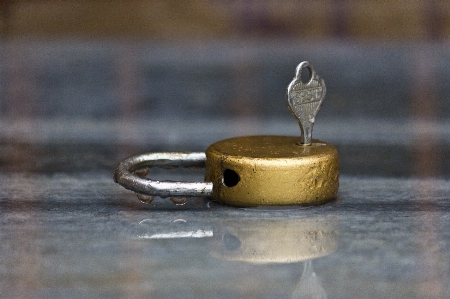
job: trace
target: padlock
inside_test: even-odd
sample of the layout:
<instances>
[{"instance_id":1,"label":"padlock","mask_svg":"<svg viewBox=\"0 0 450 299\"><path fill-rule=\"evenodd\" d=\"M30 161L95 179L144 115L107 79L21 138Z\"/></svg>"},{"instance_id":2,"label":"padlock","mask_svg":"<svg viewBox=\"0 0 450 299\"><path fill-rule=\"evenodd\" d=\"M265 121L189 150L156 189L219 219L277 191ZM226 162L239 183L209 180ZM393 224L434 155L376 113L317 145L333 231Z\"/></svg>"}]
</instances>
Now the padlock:
<instances>
[{"instance_id":1,"label":"padlock","mask_svg":"<svg viewBox=\"0 0 450 299\"><path fill-rule=\"evenodd\" d=\"M219 141L209 146L205 153L149 153L131 157L121 162L115 172L114 179L124 187L136 192L140 200L147 203L151 202L155 196L170 197L175 204L184 204L188 197L209 197L218 202L234 206L287 205L315 205L325 203L336 197L339 184L339 167L338 152L334 146L323 141L312 139L312 129L316 115L326 94L325 83L316 73L310 62L304 61L298 65L295 76L287 90L288 107L297 119L301 130L301 136L243 136ZM154 166L165 167L205 167L205 182L177 182L152 180L146 177L149 168ZM303 82L301 74L305 68L309 75Z\"/></svg>"}]
</instances>

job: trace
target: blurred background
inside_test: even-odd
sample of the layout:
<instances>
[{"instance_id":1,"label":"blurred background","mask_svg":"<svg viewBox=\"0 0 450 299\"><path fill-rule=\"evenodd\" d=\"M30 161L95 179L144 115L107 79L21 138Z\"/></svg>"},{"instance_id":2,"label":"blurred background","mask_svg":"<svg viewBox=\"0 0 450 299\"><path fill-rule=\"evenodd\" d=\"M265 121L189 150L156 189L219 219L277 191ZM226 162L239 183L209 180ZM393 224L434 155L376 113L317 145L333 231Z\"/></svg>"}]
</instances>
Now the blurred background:
<instances>
[{"instance_id":1,"label":"blurred background","mask_svg":"<svg viewBox=\"0 0 450 299\"><path fill-rule=\"evenodd\" d=\"M313 0L145 0L0 0L0 298L327 298L450 298L450 183L450 0ZM173 206L169 199L159 198L149 205L141 204L132 193L113 182L113 171L124 157L148 151L204 151L211 143L228 137L259 134L300 135L297 122L286 107L285 91L295 74L296 66L307 59L326 83L328 93L316 118L313 136L335 145L339 151L341 175L338 199L321 207L282 209L238 209L211 203L203 198L191 199L185 206ZM203 180L203 170L152 171L156 179ZM249 264L261 248L273 264ZM235 261L229 254L249 250ZM315 261L295 258L304 253ZM205 238L176 237L201 235Z\"/></svg>"},{"instance_id":2,"label":"blurred background","mask_svg":"<svg viewBox=\"0 0 450 299\"><path fill-rule=\"evenodd\" d=\"M341 154L342 173L352 175L385 176L449 176L450 112L450 42L450 2L410 0L370 1L323 0L315 1L229 1L60 0L18 1L1 0L0 6L0 168L4 171L30 171L45 172L113 169L120 159L141 151L168 150L202 151L213 142L230 136L256 134L299 135L297 123L286 107L284 94L299 62L308 59L327 83L327 96L314 126L314 137L336 144Z\"/></svg>"}]
</instances>

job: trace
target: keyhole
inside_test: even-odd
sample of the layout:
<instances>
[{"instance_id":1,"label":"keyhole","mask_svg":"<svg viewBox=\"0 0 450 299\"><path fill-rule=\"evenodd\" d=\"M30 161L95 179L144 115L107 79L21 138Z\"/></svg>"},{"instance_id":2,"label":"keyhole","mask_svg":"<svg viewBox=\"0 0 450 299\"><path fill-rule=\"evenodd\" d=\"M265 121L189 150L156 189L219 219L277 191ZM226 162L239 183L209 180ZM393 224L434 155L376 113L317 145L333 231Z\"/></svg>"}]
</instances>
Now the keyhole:
<instances>
[{"instance_id":1,"label":"keyhole","mask_svg":"<svg viewBox=\"0 0 450 299\"><path fill-rule=\"evenodd\" d=\"M239 175L234 171L229 169L225 169L223 172L223 184L228 187L233 187L237 185L239 183L240 179Z\"/></svg>"},{"instance_id":2,"label":"keyhole","mask_svg":"<svg viewBox=\"0 0 450 299\"><path fill-rule=\"evenodd\" d=\"M300 76L302 83L306 84L311 80L312 76L312 72L309 66L307 66L303 68L302 67Z\"/></svg>"}]
</instances>

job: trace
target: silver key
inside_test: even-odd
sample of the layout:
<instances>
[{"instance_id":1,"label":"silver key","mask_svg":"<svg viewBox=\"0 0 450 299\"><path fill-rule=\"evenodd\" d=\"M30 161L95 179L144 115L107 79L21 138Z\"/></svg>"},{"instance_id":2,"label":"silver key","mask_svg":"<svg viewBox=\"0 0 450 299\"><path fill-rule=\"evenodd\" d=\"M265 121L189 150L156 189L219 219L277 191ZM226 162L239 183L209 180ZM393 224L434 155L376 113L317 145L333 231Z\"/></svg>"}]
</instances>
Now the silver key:
<instances>
[{"instance_id":1,"label":"silver key","mask_svg":"<svg viewBox=\"0 0 450 299\"><path fill-rule=\"evenodd\" d=\"M301 144L310 146L312 138L312 131L316 115L319 110L326 93L326 88L324 80L317 75L312 65L309 62L305 61L299 64L296 69L296 75L289 85L287 91L287 99L289 108L293 114L298 120L301 132ZM301 71L306 68L309 70L309 77L306 83L301 80Z\"/></svg>"}]
</instances>

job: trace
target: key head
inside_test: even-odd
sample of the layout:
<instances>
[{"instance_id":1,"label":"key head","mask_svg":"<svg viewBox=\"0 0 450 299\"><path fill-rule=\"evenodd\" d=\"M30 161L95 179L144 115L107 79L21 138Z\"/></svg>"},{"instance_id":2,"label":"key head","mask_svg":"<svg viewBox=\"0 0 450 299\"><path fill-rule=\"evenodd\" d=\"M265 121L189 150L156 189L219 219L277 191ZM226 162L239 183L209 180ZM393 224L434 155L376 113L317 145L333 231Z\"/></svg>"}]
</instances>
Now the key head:
<instances>
[{"instance_id":1,"label":"key head","mask_svg":"<svg viewBox=\"0 0 450 299\"><path fill-rule=\"evenodd\" d=\"M297 66L296 75L289 85L287 91L287 98L288 106L293 115L296 117L299 123L301 131L301 143L307 145L311 145L312 133L312 129L316 115L319 110L326 93L326 88L324 80L317 75L312 65L308 62L304 61ZM309 75L307 78L302 80L302 71L308 71Z\"/></svg>"}]
</instances>

